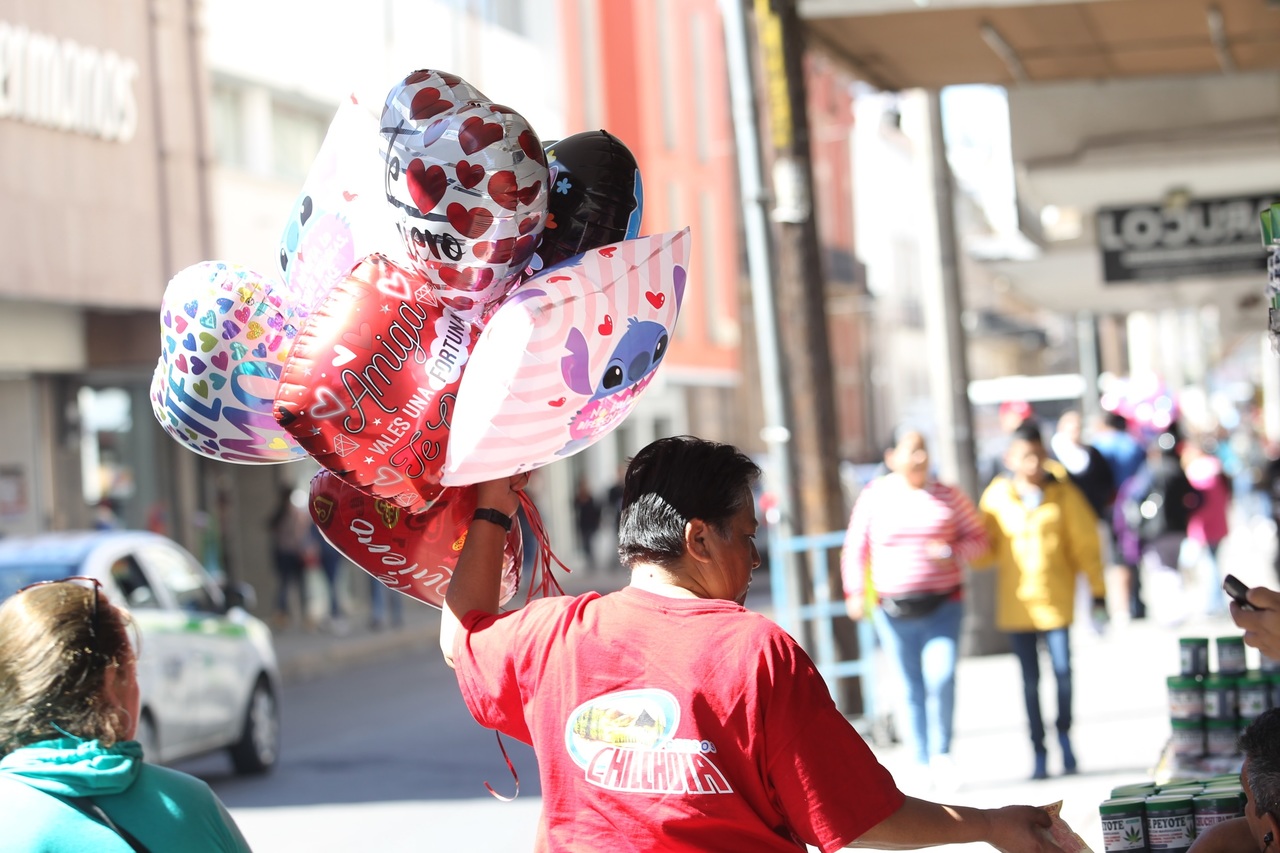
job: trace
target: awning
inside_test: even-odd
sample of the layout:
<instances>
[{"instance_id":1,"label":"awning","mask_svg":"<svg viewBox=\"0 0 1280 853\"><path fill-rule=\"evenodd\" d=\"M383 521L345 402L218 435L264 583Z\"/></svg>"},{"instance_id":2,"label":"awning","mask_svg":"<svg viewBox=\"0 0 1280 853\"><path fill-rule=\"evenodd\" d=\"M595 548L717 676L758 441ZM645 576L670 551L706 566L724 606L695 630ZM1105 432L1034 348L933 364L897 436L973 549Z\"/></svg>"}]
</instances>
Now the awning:
<instances>
[{"instance_id":1,"label":"awning","mask_svg":"<svg viewBox=\"0 0 1280 853\"><path fill-rule=\"evenodd\" d=\"M970 82L1014 86L1018 83L1202 74L1280 69L1280 0L1076 0L1072 3L1043 0L1005 0L980 4L967 0L798 0L798 10L811 44L821 45L865 80L881 89L934 88Z\"/></svg>"}]
</instances>

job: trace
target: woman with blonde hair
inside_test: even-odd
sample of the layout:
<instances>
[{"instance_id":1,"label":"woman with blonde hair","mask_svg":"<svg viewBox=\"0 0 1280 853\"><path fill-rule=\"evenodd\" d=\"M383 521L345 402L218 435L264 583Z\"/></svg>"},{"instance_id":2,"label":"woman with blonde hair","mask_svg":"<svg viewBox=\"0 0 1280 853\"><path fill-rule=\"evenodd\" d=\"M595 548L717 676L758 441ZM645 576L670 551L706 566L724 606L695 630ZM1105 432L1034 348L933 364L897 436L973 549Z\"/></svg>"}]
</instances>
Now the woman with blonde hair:
<instances>
[{"instance_id":1,"label":"woman with blonde hair","mask_svg":"<svg viewBox=\"0 0 1280 853\"><path fill-rule=\"evenodd\" d=\"M203 781L178 771L144 763L141 746L134 740L140 707L135 651L128 636L129 615L110 604L93 578L70 578L27 586L0 605L0 824L3 828L3 849L53 851L246 851L250 849L224 806Z\"/></svg>"}]
</instances>

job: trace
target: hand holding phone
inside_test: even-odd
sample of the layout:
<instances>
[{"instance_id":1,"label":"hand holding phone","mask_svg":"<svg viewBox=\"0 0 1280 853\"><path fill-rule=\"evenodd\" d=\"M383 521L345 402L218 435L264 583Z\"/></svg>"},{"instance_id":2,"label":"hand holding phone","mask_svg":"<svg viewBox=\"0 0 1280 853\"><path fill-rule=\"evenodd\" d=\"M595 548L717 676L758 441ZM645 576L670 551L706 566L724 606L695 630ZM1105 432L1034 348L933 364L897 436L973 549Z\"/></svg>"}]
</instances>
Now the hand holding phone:
<instances>
[{"instance_id":1,"label":"hand holding phone","mask_svg":"<svg viewBox=\"0 0 1280 853\"><path fill-rule=\"evenodd\" d=\"M1256 610L1256 608L1247 601L1247 594L1250 588L1233 575L1227 573L1223 580L1223 589L1242 609L1249 610Z\"/></svg>"}]
</instances>

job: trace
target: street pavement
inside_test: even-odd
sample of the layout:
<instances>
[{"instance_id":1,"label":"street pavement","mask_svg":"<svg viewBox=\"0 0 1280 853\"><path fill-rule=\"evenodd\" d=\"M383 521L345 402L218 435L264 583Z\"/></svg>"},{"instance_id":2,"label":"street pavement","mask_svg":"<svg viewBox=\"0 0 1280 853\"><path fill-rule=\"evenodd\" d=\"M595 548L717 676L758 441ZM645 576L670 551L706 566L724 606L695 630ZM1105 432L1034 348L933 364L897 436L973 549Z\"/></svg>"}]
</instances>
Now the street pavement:
<instances>
[{"instance_id":1,"label":"street pavement","mask_svg":"<svg viewBox=\"0 0 1280 853\"><path fill-rule=\"evenodd\" d=\"M1102 853L1098 806L1116 785L1151 780L1170 735L1166 678L1179 672L1179 637L1238 636L1240 632L1223 612L1205 616L1203 603L1210 601L1206 573L1185 574L1179 589L1150 584L1151 619L1128 621L1114 575L1108 574L1111 621L1100 634L1084 619L1071 629L1075 696L1072 736L1080 773L1065 777L1052 731L1056 712L1055 685L1046 655L1042 665L1042 707L1050 734L1048 780L1030 781L1032 751L1027 732L1018 665L1012 653L964 657L959 661L953 753L958 786L936 786L929 776L918 771L904 744L872 743L873 751L908 794L960 805L997 806L1012 803L1043 805L1062 800L1062 816L1095 852ZM439 611L411 601L404 604L405 624L401 629L373 632L358 623L347 636L286 631L277 635L277 647L286 681L297 682L413 649L434 655ZM1278 586L1272 567L1276 533L1268 520L1239 520L1219 552L1220 565L1251 585ZM507 816L506 831L530 831L534 820L531 801L520 806L474 801L467 805L480 821ZM594 575L561 577L567 593L591 588L616 589L627 581L617 568ZM899 733L907 726L893 680L886 675L874 685L883 704L896 709L892 716ZM747 606L768 613L771 607L767 585L752 590ZM456 820L462 803L424 803L426 820L434 807ZM1257 666L1257 650L1249 649L1250 667Z\"/></svg>"}]
</instances>

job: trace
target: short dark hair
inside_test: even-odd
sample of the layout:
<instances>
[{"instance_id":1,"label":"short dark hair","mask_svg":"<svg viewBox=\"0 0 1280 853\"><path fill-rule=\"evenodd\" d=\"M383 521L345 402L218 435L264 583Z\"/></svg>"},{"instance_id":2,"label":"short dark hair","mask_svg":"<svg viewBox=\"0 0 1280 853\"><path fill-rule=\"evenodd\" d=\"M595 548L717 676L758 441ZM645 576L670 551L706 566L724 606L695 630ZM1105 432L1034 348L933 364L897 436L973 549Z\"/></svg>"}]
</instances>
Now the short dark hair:
<instances>
[{"instance_id":1,"label":"short dark hair","mask_svg":"<svg viewBox=\"0 0 1280 853\"><path fill-rule=\"evenodd\" d=\"M1025 420L1011 433L1011 441L1025 441L1043 445L1043 434L1039 424L1033 417Z\"/></svg>"},{"instance_id":2,"label":"short dark hair","mask_svg":"<svg viewBox=\"0 0 1280 853\"><path fill-rule=\"evenodd\" d=\"M1248 771L1248 796L1257 817L1270 813L1280 818L1280 708L1271 708L1260 715L1239 735L1238 745Z\"/></svg>"},{"instance_id":3,"label":"short dark hair","mask_svg":"<svg viewBox=\"0 0 1280 853\"><path fill-rule=\"evenodd\" d=\"M1129 426L1127 418L1123 415L1117 412L1107 412L1104 418L1106 425L1111 428L1123 432L1127 431Z\"/></svg>"},{"instance_id":4,"label":"short dark hair","mask_svg":"<svg viewBox=\"0 0 1280 853\"><path fill-rule=\"evenodd\" d=\"M733 446L686 436L658 439L644 448L631 460L625 475L620 519L618 553L623 565L630 566L637 562L648 562L670 567L685 554L684 532L686 524L696 518L706 522L722 536L728 536L730 519L753 501L751 489L760 476L760 469L751 459Z\"/></svg>"}]
</instances>

